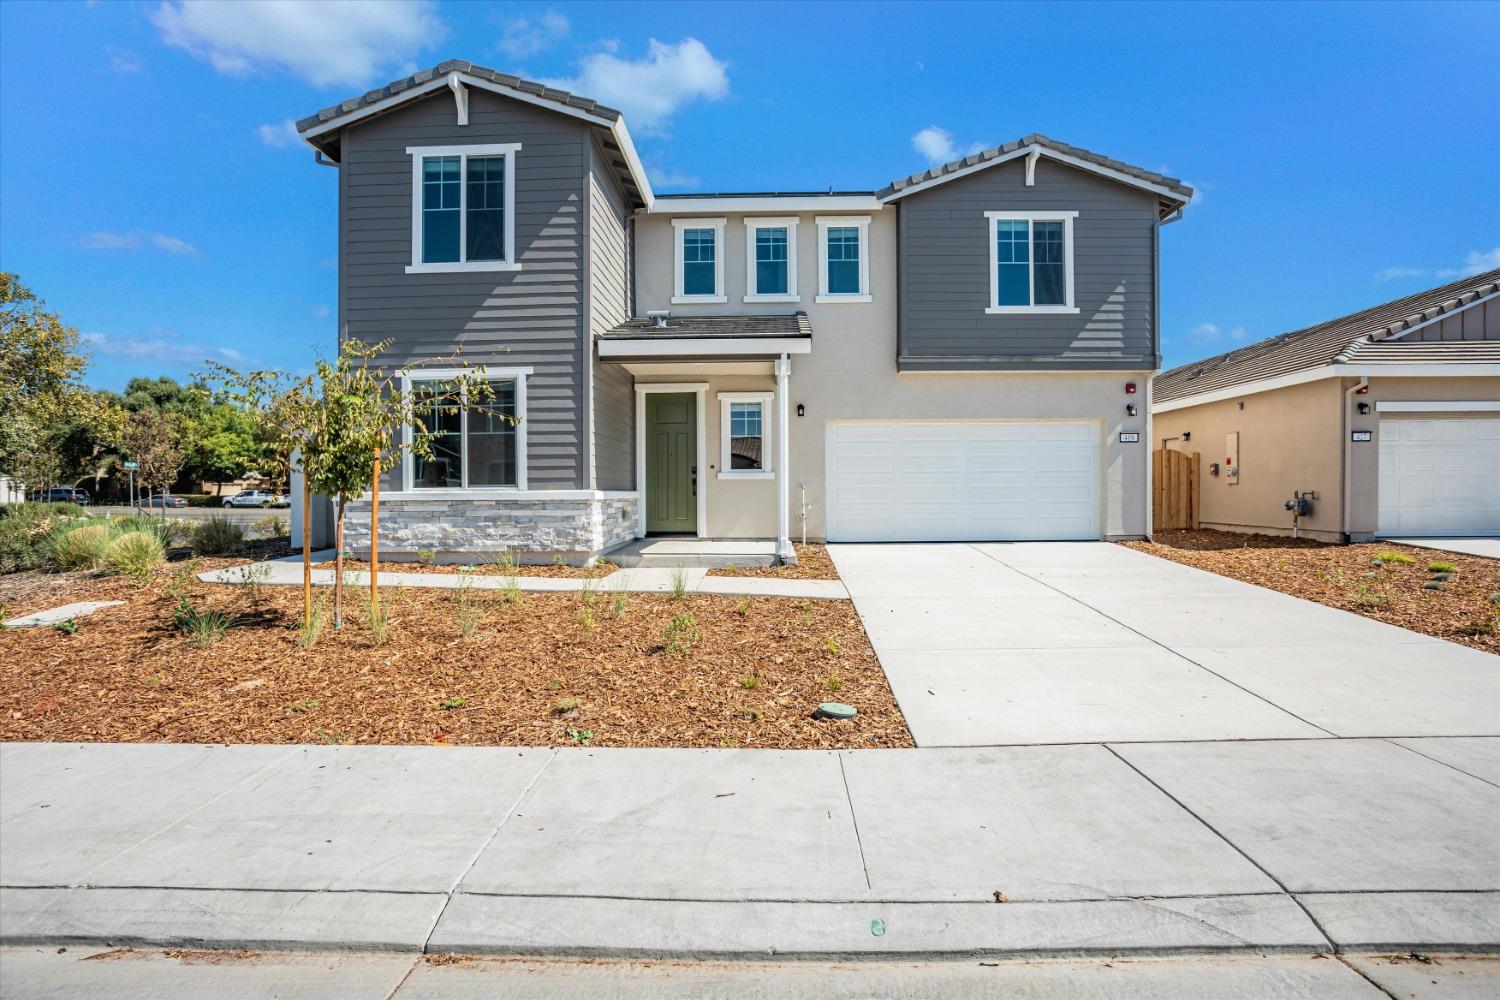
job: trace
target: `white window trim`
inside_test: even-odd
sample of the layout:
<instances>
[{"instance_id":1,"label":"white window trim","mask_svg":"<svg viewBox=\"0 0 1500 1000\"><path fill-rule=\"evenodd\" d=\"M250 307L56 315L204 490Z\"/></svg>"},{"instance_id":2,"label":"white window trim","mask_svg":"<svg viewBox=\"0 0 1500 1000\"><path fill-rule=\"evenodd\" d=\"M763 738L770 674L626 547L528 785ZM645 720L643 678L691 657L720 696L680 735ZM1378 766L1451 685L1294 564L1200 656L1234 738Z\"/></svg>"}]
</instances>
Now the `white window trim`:
<instances>
[{"instance_id":1,"label":"white window trim","mask_svg":"<svg viewBox=\"0 0 1500 1000\"><path fill-rule=\"evenodd\" d=\"M721 453L717 478L733 480L759 480L774 479L776 474L770 457L775 453L772 446L774 439L773 417L775 393L771 391L752 391L748 392L719 392L717 395L721 405L720 424ZM755 402L761 404L762 469L757 470L733 470L730 450L731 404L736 402Z\"/></svg>"},{"instance_id":2,"label":"white window trim","mask_svg":"<svg viewBox=\"0 0 1500 1000\"><path fill-rule=\"evenodd\" d=\"M741 300L747 303L766 302L800 302L797 278L797 233L798 217L750 217L745 219L746 243L746 293ZM764 228L785 228L787 232L787 293L763 293L756 292L757 272L757 231Z\"/></svg>"},{"instance_id":3,"label":"white window trim","mask_svg":"<svg viewBox=\"0 0 1500 1000\"><path fill-rule=\"evenodd\" d=\"M526 381L533 371L532 367L484 368L420 368L404 370L401 375L401 392L409 396L413 382L452 380L465 375L482 377L487 381L513 380L515 384L515 442L517 473L517 484L512 487L497 486L423 487L414 486L412 477L414 462L408 450L402 463L402 492L425 495L476 498L481 494L513 494L527 491L527 460ZM466 485L468 477L467 458L467 406L461 412L460 434L461 446L461 478ZM409 449L412 439L412 430L409 424L402 427L403 442Z\"/></svg>"},{"instance_id":4,"label":"white window trim","mask_svg":"<svg viewBox=\"0 0 1500 1000\"><path fill-rule=\"evenodd\" d=\"M1024 315L1077 314L1080 310L1075 306L1074 287L1073 221L1078 215L1078 211L987 211L983 214L988 221L989 301L985 314L1020 314ZM1060 221L1064 223L1064 279L1065 305L1035 305L1035 274L1031 227L1028 225L1028 266L1031 282L1030 297L1033 304L1024 306L1000 306L998 302L997 223L1002 220L1015 221Z\"/></svg>"},{"instance_id":5,"label":"white window trim","mask_svg":"<svg viewBox=\"0 0 1500 1000\"><path fill-rule=\"evenodd\" d=\"M868 233L871 216L817 216L815 220L818 230L818 292L814 301L819 304L852 303L871 303L869 275L869 242ZM860 291L856 293L829 293L828 287L827 230L831 227L859 227L860 277Z\"/></svg>"},{"instance_id":6,"label":"white window trim","mask_svg":"<svg viewBox=\"0 0 1500 1000\"><path fill-rule=\"evenodd\" d=\"M412 263L405 268L406 273L436 273L514 271L521 270L522 265L516 261L514 232L516 155L523 147L520 143L448 146L408 146L405 151L412 157ZM503 156L505 160L504 209L504 238L506 257L504 261L466 261L431 263L422 263L422 162L425 157L456 156L461 157L460 176L460 215L459 248L461 258L466 253L467 201L467 156Z\"/></svg>"},{"instance_id":7,"label":"white window trim","mask_svg":"<svg viewBox=\"0 0 1500 1000\"><path fill-rule=\"evenodd\" d=\"M675 274L674 293L671 304L722 304L727 302L724 279L725 218L689 218L685 219L673 219L674 233L674 270ZM684 293L684 234L686 229L706 229L713 229L715 234L715 293L710 295L688 295Z\"/></svg>"}]
</instances>

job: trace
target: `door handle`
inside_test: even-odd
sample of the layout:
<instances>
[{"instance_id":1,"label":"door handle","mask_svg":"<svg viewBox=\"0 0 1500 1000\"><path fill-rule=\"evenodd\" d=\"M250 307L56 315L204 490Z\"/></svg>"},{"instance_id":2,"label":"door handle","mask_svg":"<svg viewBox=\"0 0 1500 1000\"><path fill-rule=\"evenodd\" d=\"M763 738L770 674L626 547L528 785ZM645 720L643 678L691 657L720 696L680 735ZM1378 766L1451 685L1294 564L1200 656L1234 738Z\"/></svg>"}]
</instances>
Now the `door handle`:
<instances>
[{"instance_id":1,"label":"door handle","mask_svg":"<svg viewBox=\"0 0 1500 1000\"><path fill-rule=\"evenodd\" d=\"M698 481L697 476L697 469L696 465L691 467L691 494L695 499L697 495L697 485Z\"/></svg>"}]
</instances>

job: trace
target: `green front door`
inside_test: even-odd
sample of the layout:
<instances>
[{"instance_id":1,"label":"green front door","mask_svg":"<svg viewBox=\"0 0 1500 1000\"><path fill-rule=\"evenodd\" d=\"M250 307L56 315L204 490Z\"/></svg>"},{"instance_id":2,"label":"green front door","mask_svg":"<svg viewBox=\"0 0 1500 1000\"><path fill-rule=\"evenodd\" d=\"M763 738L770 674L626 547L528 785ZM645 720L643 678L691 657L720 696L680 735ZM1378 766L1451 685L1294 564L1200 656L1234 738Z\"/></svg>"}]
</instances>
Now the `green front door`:
<instances>
[{"instance_id":1,"label":"green front door","mask_svg":"<svg viewBox=\"0 0 1500 1000\"><path fill-rule=\"evenodd\" d=\"M696 471L696 393L646 393L646 528L650 533L693 533L697 531Z\"/></svg>"}]
</instances>

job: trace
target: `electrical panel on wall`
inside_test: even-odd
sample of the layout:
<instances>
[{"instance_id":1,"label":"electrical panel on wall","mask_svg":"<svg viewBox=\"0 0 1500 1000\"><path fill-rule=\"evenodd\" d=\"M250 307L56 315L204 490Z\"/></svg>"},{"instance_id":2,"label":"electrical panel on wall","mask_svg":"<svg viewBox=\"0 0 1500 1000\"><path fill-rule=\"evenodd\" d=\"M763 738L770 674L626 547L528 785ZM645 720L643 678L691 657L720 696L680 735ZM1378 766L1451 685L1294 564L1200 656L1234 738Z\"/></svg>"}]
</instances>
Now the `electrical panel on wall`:
<instances>
[{"instance_id":1,"label":"electrical panel on wall","mask_svg":"<svg viewBox=\"0 0 1500 1000\"><path fill-rule=\"evenodd\" d=\"M1225 447L1224 474L1226 483L1230 485L1237 484L1239 477L1239 432L1228 432L1226 436Z\"/></svg>"}]
</instances>

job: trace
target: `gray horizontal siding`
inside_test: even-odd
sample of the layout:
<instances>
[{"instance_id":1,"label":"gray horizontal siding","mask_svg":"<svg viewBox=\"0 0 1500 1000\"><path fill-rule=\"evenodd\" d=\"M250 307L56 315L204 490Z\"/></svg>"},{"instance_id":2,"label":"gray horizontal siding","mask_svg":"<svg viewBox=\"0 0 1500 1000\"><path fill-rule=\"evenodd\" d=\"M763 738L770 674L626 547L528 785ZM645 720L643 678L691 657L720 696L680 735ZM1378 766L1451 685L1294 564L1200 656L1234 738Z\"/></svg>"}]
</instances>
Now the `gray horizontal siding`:
<instances>
[{"instance_id":1,"label":"gray horizontal siding","mask_svg":"<svg viewBox=\"0 0 1500 1000\"><path fill-rule=\"evenodd\" d=\"M571 489L588 487L584 427L586 368L584 321L584 218L590 137L588 126L565 116L471 88L469 126L456 125L453 99L446 91L345 129L342 144L340 282L341 336L392 343L385 357L395 367L458 352L466 363L498 367L533 367L527 386L528 485L534 489ZM517 141L515 235L519 272L405 274L411 259L411 161L407 145L460 145ZM392 470L387 487L399 485L399 470Z\"/></svg>"},{"instance_id":2,"label":"gray horizontal siding","mask_svg":"<svg viewBox=\"0 0 1500 1000\"><path fill-rule=\"evenodd\" d=\"M1418 340L1427 342L1446 341L1479 340L1500 341L1500 300L1490 300L1475 304L1459 312L1445 317L1438 322L1401 338L1408 341Z\"/></svg>"},{"instance_id":3,"label":"gray horizontal siding","mask_svg":"<svg viewBox=\"0 0 1500 1000\"><path fill-rule=\"evenodd\" d=\"M1024 162L1018 160L974 173L900 200L899 232L900 275L899 342L903 370L1154 369L1154 235L1156 208L1153 195L1043 158L1037 165L1034 187L1026 187ZM1077 315L988 315L990 288L989 224L985 211L1053 210L1079 212L1074 224L1074 286Z\"/></svg>"},{"instance_id":4,"label":"gray horizontal siding","mask_svg":"<svg viewBox=\"0 0 1500 1000\"><path fill-rule=\"evenodd\" d=\"M629 319L627 215L624 200L603 160L604 153L595 146L591 147L592 158L589 179L589 324L591 336L597 336ZM622 365L602 363L593 358L592 382L593 404L591 431L596 488L614 490L635 488L634 436L634 379Z\"/></svg>"}]
</instances>

